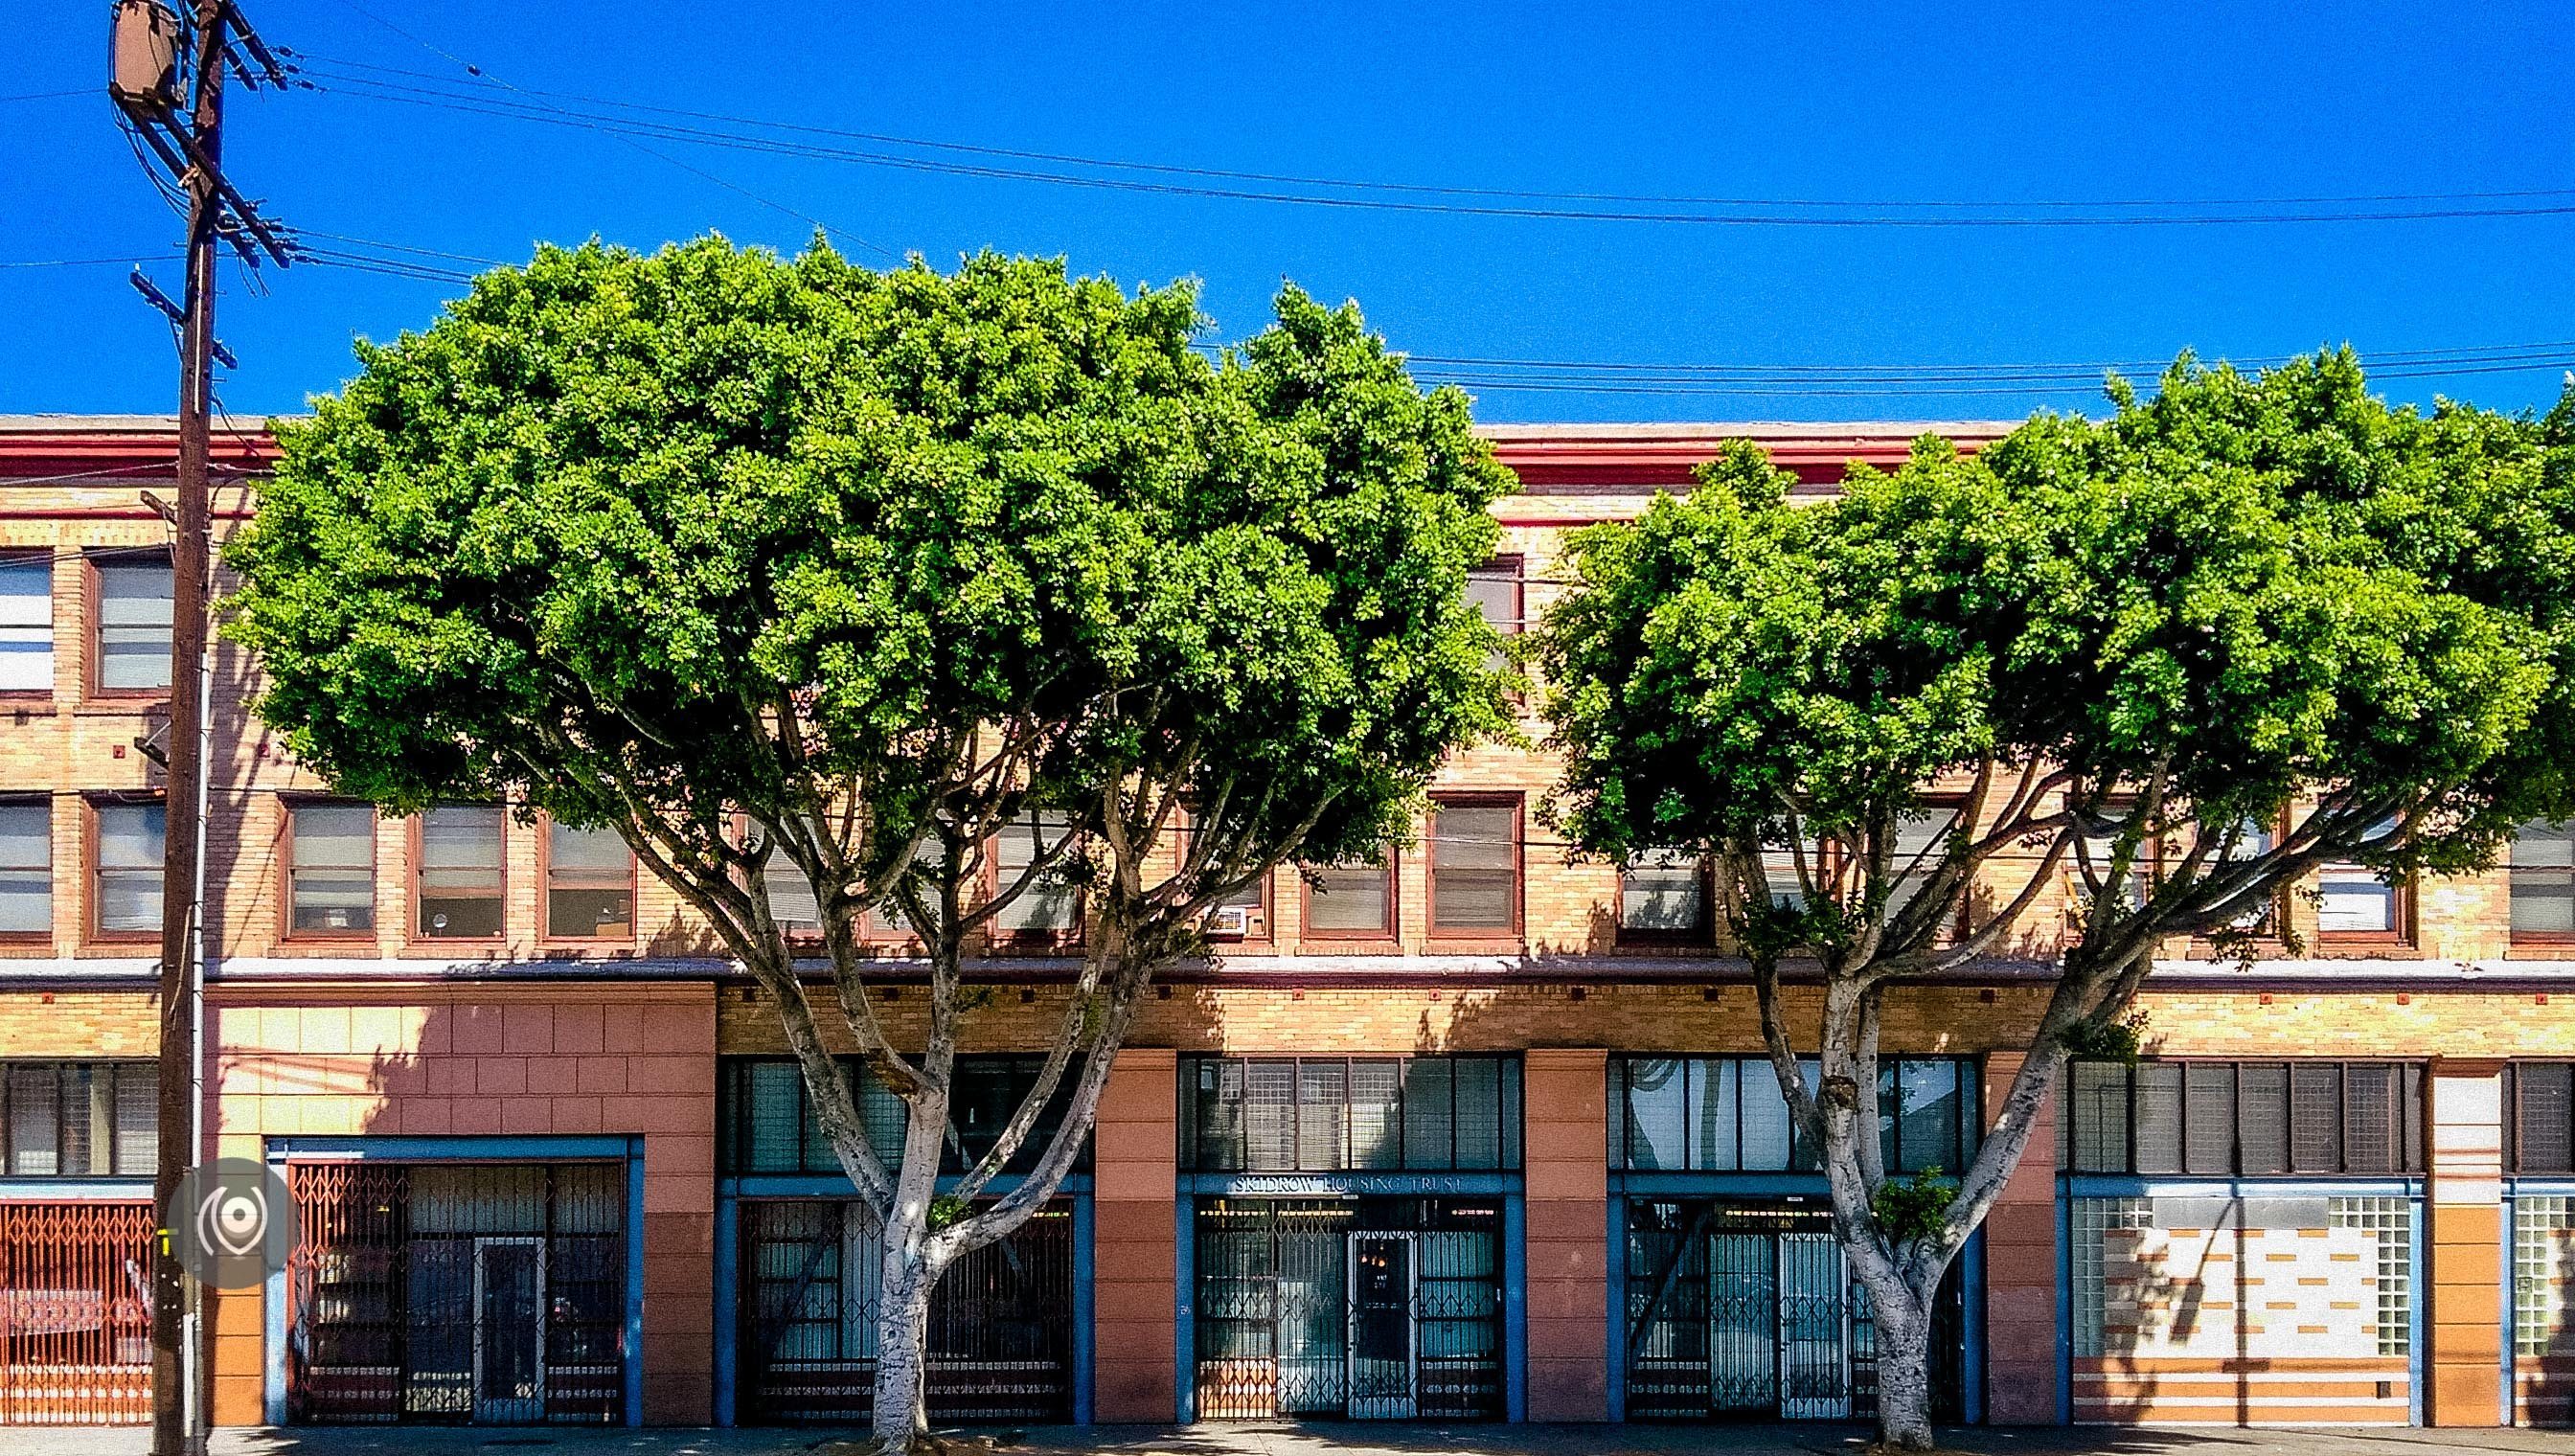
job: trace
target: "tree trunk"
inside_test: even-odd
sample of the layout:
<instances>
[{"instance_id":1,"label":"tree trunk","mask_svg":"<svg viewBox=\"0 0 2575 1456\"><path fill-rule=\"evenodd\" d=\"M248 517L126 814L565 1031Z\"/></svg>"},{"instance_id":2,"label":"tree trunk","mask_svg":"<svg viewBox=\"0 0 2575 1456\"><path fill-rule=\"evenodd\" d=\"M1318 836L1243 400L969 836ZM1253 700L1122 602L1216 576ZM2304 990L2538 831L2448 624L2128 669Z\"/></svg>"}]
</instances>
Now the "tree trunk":
<instances>
[{"instance_id":1,"label":"tree trunk","mask_svg":"<svg viewBox=\"0 0 2575 1456\"><path fill-rule=\"evenodd\" d=\"M880 1288L877 1359L874 1390L873 1434L882 1456L903 1456L921 1447L928 1432L926 1405L926 1339L931 1296L938 1274L920 1246L918 1229L908 1238L889 1225Z\"/></svg>"},{"instance_id":2,"label":"tree trunk","mask_svg":"<svg viewBox=\"0 0 2575 1456\"><path fill-rule=\"evenodd\" d=\"M1934 1447L1930 1416L1930 1299L1919 1299L1902 1280L1867 1279L1874 1322L1874 1347L1880 1445L1889 1450L1928 1451Z\"/></svg>"}]
</instances>

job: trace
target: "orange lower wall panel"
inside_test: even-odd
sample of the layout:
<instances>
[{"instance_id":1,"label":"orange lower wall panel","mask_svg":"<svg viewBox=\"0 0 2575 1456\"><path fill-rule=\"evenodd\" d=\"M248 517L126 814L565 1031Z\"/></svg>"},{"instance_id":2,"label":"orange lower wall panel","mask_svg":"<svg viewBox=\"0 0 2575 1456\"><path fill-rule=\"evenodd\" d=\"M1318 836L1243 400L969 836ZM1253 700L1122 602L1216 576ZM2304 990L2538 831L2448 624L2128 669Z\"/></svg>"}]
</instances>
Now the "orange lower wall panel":
<instances>
[{"instance_id":1,"label":"orange lower wall panel","mask_svg":"<svg viewBox=\"0 0 2575 1456\"><path fill-rule=\"evenodd\" d=\"M2407 1361L2401 1356L2359 1362L2332 1360L2077 1359L2073 1363L2073 1407L2077 1423L2209 1424L2235 1426L2310 1424L2408 1424L2411 1389Z\"/></svg>"}]
</instances>

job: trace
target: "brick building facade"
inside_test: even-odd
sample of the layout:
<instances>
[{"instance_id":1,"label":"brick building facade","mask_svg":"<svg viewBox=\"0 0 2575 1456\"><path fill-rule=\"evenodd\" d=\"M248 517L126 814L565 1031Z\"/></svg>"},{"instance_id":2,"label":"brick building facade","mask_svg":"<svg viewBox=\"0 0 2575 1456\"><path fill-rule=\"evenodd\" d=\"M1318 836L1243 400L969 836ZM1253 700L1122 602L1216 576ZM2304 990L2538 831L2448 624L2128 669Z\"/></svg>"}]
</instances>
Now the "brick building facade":
<instances>
[{"instance_id":1,"label":"brick building facade","mask_svg":"<svg viewBox=\"0 0 2575 1456\"><path fill-rule=\"evenodd\" d=\"M1841 1268L1767 1076L1745 972L1705 935L1638 925L1618 866L1571 859L1530 813L1554 768L1543 753L1478 748L1442 770L1422 840L1325 909L1298 875L1280 873L1221 955L1167 979L1114 1072L1087 1162L1031 1229L951 1281L934 1347L934 1400L954 1419L1186 1420L1304 1414L1564 1420L1854 1415L1870 1400L1867 1312ZM215 1302L215 1409L224 1424L362 1419L699 1423L849 1419L866 1398L870 1229L805 1131L774 1015L661 886L547 826L472 814L396 822L332 801L247 715L253 667L227 648L217 658L209 862L208 1150L278 1164L298 1198L305 1246L272 1286ZM2078 1070L1956 1277L1941 1400L1952 1418L1993 1421L2556 1423L2575 1417L2575 986L2549 906L2575 895L2575 859L2539 836L2514 868L2388 890L2347 883L2286 901L2307 950L2242 968L2175 955L2149 984L2146 1061ZM132 1276L148 1226L158 768L168 619L166 529L142 494L166 488L175 438L164 420L45 417L0 425L0 1422L137 1420L150 1393ZM1752 435L1819 493L1853 460L1900 461L1912 427L1499 427L1490 433L1525 489L1496 507L1506 542L1478 597L1507 626L1543 608L1564 530L1632 514L1730 436ZM1970 1147L2043 997L2026 960L2005 958L1892 994L1883 1023L1901 1159L1928 1166ZM999 1090L1060 1014L1061 959L998 958L971 1036L979 1083ZM218 530L240 523L266 442L234 436L219 448ZM878 993L899 1036L921 1009L899 966ZM2014 953L2044 951L2050 905ZM1999 427L1947 426L1971 449Z\"/></svg>"}]
</instances>

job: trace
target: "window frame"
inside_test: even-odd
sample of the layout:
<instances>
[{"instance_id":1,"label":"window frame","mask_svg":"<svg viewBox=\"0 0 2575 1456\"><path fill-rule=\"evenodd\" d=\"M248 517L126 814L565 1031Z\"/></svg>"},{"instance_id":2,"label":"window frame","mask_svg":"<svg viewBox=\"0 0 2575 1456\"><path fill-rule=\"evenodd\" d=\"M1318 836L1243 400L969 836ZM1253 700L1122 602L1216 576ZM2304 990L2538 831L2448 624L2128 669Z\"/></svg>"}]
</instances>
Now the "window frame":
<instances>
[{"instance_id":1,"label":"window frame","mask_svg":"<svg viewBox=\"0 0 2575 1456\"><path fill-rule=\"evenodd\" d=\"M40 791L17 793L0 793L0 808L17 807L41 809L45 822L47 901L47 927L42 930L0 931L0 945L49 945L53 942L58 922L60 884L54 840L54 795Z\"/></svg>"},{"instance_id":2,"label":"window frame","mask_svg":"<svg viewBox=\"0 0 2575 1456\"><path fill-rule=\"evenodd\" d=\"M1378 869L1383 876L1385 889L1382 925L1373 929L1348 929L1314 926L1312 911L1318 895L1311 881L1300 882L1299 939L1341 946L1392 946L1399 943L1401 921L1399 868L1402 861L1398 849L1387 848L1382 866L1364 864L1320 866L1332 872L1347 872L1360 868Z\"/></svg>"},{"instance_id":3,"label":"window frame","mask_svg":"<svg viewBox=\"0 0 2575 1456\"><path fill-rule=\"evenodd\" d=\"M62 1171L59 1166L67 1108L61 1092L63 1072L75 1068L110 1071L119 1079L136 1072L150 1079L157 1103L158 1064L148 1058L81 1057L0 1057L0 1178L38 1182L61 1182L148 1179L154 1175L151 1168L122 1173L115 1168L125 1140L114 1111L118 1093L111 1087L109 1099L107 1166L103 1170L96 1166L99 1160L93 1143L90 1168L75 1172ZM17 1152L14 1140L15 1120L8 1107L13 1073L25 1068L48 1068L56 1074L55 1145L58 1167L54 1173L19 1173L12 1168Z\"/></svg>"},{"instance_id":4,"label":"window frame","mask_svg":"<svg viewBox=\"0 0 2575 1456\"><path fill-rule=\"evenodd\" d=\"M60 676L62 646L59 616L54 600L54 576L55 554L52 549L40 548L0 548L0 568L22 565L41 566L45 583L47 681L43 688L0 688L0 703L21 704L50 703L55 699Z\"/></svg>"},{"instance_id":5,"label":"window frame","mask_svg":"<svg viewBox=\"0 0 2575 1456\"><path fill-rule=\"evenodd\" d=\"M105 567L147 565L156 553L162 568L171 573L175 596L175 564L167 550L144 548L100 548L83 552L85 611L88 619L83 650L83 697L105 701L148 703L168 701L173 689L168 683L154 688L109 688L102 685L100 671L105 662L104 638ZM175 616L171 634L175 637Z\"/></svg>"},{"instance_id":6,"label":"window frame","mask_svg":"<svg viewBox=\"0 0 2575 1456\"><path fill-rule=\"evenodd\" d=\"M500 908L496 931L488 935L449 935L431 932L422 921L426 898L423 882L425 864L422 833L426 811L409 815L406 828L408 861L406 926L408 943L428 947L501 945L509 939L511 879L509 846L511 838L512 817L507 804L466 801L432 804L431 808L491 809L497 814L496 851L496 874L493 897Z\"/></svg>"},{"instance_id":7,"label":"window frame","mask_svg":"<svg viewBox=\"0 0 2575 1456\"><path fill-rule=\"evenodd\" d=\"M1525 908L1525 796L1518 792L1476 791L1433 792L1422 842L1425 895L1424 935L1429 940L1443 943L1508 941L1517 942L1524 936ZM1438 822L1441 815L1450 808L1506 808L1511 811L1510 866L1507 872L1510 913L1507 925L1442 928L1439 922Z\"/></svg>"},{"instance_id":8,"label":"window frame","mask_svg":"<svg viewBox=\"0 0 2575 1456\"><path fill-rule=\"evenodd\" d=\"M279 897L281 940L299 942L371 942L376 939L382 922L382 860L379 836L383 820L371 802L320 795L280 795L279 861L281 866L282 892ZM319 806L368 809L374 824L367 841L370 925L362 929L303 929L296 926L296 819L302 809Z\"/></svg>"},{"instance_id":9,"label":"window frame","mask_svg":"<svg viewBox=\"0 0 2575 1456\"><path fill-rule=\"evenodd\" d=\"M123 807L161 807L164 812L163 836L165 861L168 850L167 800L160 794L116 792L84 796L85 939L91 943L124 945L158 943L163 936L160 925L146 930L113 930L104 928L100 921L102 875L108 872L100 854L102 810ZM119 873L136 873L141 871L125 869Z\"/></svg>"},{"instance_id":10,"label":"window frame","mask_svg":"<svg viewBox=\"0 0 2575 1456\"><path fill-rule=\"evenodd\" d=\"M2123 1164L2116 1169L2081 1164L2077 1113L2069 1094L2062 1115L2058 1150L2062 1171L2075 1176L2293 1181L2416 1178L2428 1175L2429 1120L2423 1102L2429 1082L2428 1062L2414 1057L2141 1057L2133 1061L2069 1058L2063 1080L2070 1095L2076 1067L2121 1067ZM2353 1168L2350 1068L2355 1067L2389 1069L2395 1080L2390 1102L2400 1120L2393 1129L2394 1153L2387 1168ZM2248 1068L2282 1068L2285 1123L2279 1135L2285 1166L2277 1171L2245 1172L2245 1073ZM2193 1168L2190 1075L2193 1068L2227 1068L2231 1079L2227 1169L2216 1171ZM2140 1170L2138 1126L2138 1067L2173 1068L2177 1093L2172 1137L2178 1166L2162 1170ZM2301 1068L2330 1068L2335 1074L2334 1168L2299 1167L2300 1132L2297 1071Z\"/></svg>"},{"instance_id":11,"label":"window frame","mask_svg":"<svg viewBox=\"0 0 2575 1456\"><path fill-rule=\"evenodd\" d=\"M539 940L547 944L561 946L633 946L644 931L640 894L640 862L633 849L614 829L588 830L559 825L550 815L541 815L537 821L536 848L536 879ZM576 833L606 833L616 838L627 859L624 888L628 897L629 925L625 935L565 934L556 932L553 922L554 870L552 840L558 826ZM611 887L603 884L571 886L592 891ZM507 819L504 823L505 844Z\"/></svg>"}]
</instances>

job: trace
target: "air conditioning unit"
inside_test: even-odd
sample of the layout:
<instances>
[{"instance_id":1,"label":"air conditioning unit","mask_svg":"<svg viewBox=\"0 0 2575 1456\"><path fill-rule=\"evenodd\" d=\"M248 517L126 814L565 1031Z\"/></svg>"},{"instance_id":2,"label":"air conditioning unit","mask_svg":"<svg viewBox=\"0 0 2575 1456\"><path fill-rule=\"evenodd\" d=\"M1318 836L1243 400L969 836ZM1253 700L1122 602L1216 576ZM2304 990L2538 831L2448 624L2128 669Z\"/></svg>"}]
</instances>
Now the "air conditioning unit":
<instances>
[{"instance_id":1,"label":"air conditioning unit","mask_svg":"<svg viewBox=\"0 0 2575 1456\"><path fill-rule=\"evenodd\" d=\"M1212 910L1204 923L1205 932L1209 937L1219 939L1240 939L1256 933L1261 917L1260 911L1254 907L1238 905L1221 905Z\"/></svg>"}]
</instances>

